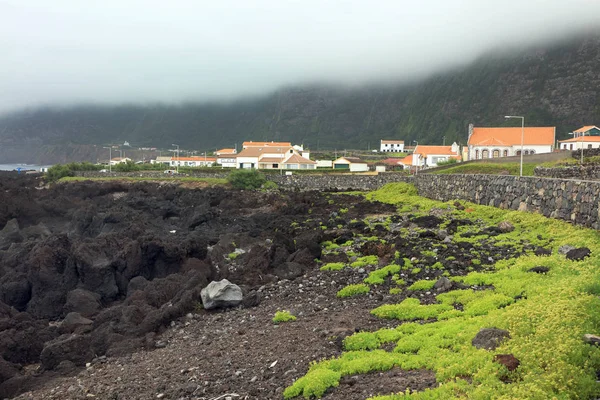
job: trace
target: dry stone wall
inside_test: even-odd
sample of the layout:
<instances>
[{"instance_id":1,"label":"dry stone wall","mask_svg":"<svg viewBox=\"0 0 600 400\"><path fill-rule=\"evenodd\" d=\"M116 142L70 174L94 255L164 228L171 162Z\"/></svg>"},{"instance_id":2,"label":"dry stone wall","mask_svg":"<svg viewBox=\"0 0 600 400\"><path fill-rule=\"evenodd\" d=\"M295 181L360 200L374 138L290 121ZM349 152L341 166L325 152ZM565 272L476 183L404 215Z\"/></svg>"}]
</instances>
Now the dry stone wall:
<instances>
[{"instance_id":1,"label":"dry stone wall","mask_svg":"<svg viewBox=\"0 0 600 400\"><path fill-rule=\"evenodd\" d=\"M494 175L421 175L416 178L415 182L419 195L437 200L446 201L456 199L465 200L478 204L487 205L507 209L536 212L548 217L571 221L575 224L600 229L600 220L598 202L600 198L600 182L594 181L555 179L532 177L498 176Z\"/></svg>"}]
</instances>

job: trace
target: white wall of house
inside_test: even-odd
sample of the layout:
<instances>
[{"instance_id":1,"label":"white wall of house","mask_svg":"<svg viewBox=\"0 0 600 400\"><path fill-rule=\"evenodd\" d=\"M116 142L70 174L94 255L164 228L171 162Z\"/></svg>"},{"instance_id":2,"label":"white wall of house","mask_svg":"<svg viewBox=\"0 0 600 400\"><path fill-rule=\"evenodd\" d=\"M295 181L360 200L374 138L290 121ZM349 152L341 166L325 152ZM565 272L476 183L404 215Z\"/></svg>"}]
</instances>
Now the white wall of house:
<instances>
[{"instance_id":1,"label":"white wall of house","mask_svg":"<svg viewBox=\"0 0 600 400\"><path fill-rule=\"evenodd\" d=\"M380 143L380 152L403 152L404 150L404 143Z\"/></svg>"},{"instance_id":2,"label":"white wall of house","mask_svg":"<svg viewBox=\"0 0 600 400\"><path fill-rule=\"evenodd\" d=\"M316 160L316 167L319 168L332 168L333 166L333 161L331 160Z\"/></svg>"},{"instance_id":3,"label":"white wall of house","mask_svg":"<svg viewBox=\"0 0 600 400\"><path fill-rule=\"evenodd\" d=\"M221 157L217 157L217 164L218 164L225 168L236 168L237 166L237 159L234 157L230 157L225 156Z\"/></svg>"},{"instance_id":4,"label":"white wall of house","mask_svg":"<svg viewBox=\"0 0 600 400\"><path fill-rule=\"evenodd\" d=\"M236 162L236 168L258 168L258 157L237 157Z\"/></svg>"},{"instance_id":5,"label":"white wall of house","mask_svg":"<svg viewBox=\"0 0 600 400\"><path fill-rule=\"evenodd\" d=\"M368 165L365 163L350 163L350 171L353 172L364 172L369 171Z\"/></svg>"},{"instance_id":6,"label":"white wall of house","mask_svg":"<svg viewBox=\"0 0 600 400\"><path fill-rule=\"evenodd\" d=\"M582 142L574 142L560 143L560 149L563 150L578 150L582 148L582 143L584 149L596 148L600 148L600 142L588 142L584 141Z\"/></svg>"},{"instance_id":7,"label":"white wall of house","mask_svg":"<svg viewBox=\"0 0 600 400\"><path fill-rule=\"evenodd\" d=\"M474 159L495 158L510 156L515 156L520 154L521 146L519 145L515 145L513 146L469 146L469 159L474 160ZM552 153L552 145L524 145L523 147L524 155L533 154Z\"/></svg>"}]
</instances>

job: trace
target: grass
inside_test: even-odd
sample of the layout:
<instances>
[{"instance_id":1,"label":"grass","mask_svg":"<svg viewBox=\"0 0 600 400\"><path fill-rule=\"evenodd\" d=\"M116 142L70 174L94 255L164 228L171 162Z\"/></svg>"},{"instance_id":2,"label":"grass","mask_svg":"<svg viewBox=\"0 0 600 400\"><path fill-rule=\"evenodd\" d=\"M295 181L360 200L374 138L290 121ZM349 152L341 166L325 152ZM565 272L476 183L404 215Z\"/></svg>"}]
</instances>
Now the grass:
<instances>
[{"instance_id":1,"label":"grass","mask_svg":"<svg viewBox=\"0 0 600 400\"><path fill-rule=\"evenodd\" d=\"M283 322L289 322L296 321L297 317L293 315L288 311L284 310L282 311L277 311L273 319L273 322L277 324Z\"/></svg>"},{"instance_id":2,"label":"grass","mask_svg":"<svg viewBox=\"0 0 600 400\"><path fill-rule=\"evenodd\" d=\"M121 177L117 176L113 177L63 177L57 182L66 182L89 181L161 181L184 182L200 182L215 185L224 185L228 183L226 179L220 178L207 178L185 177L171 177L171 176L158 178L146 177Z\"/></svg>"},{"instance_id":3,"label":"grass","mask_svg":"<svg viewBox=\"0 0 600 400\"><path fill-rule=\"evenodd\" d=\"M500 174L519 175L520 165L519 163L477 163L461 165L460 163L455 166L439 171L432 171L432 173L439 174L489 174L493 175ZM534 168L540 164L534 163L523 163L523 176L534 176Z\"/></svg>"},{"instance_id":4,"label":"grass","mask_svg":"<svg viewBox=\"0 0 600 400\"><path fill-rule=\"evenodd\" d=\"M505 210L465 203L469 212L452 210L452 217L467 218L492 226L506 219L515 226L515 231L499 236L497 243L519 247L521 238L534 246L541 245L553 249L551 256L540 257L530 254L497 262L484 271L450 278L469 287L477 286L487 288L455 290L437 295L434 304L421 304L417 298L407 298L397 304L387 304L372 310L372 314L381 318L398 320L398 326L367 332L359 332L344 339L344 352L337 357L313 362L306 375L284 390L284 398L321 396L330 388L336 387L342 377L400 368L406 370L428 369L436 373L437 387L423 391L378 395L370 400L461 399L540 399L590 399L600 396L600 385L596 380L596 371L600 370L600 348L583 343L582 334L600 332L600 233L539 215ZM408 184L390 184L366 197L397 205L399 210L416 210L426 213L431 207L451 209L453 202L443 203L417 197ZM510 338L493 351L474 348L470 342L479 330L487 327L496 327L510 331ZM579 262L570 261L555 251L563 244L590 248L591 256ZM511 372L493 360L496 354L513 354L520 362L520 367ZM393 271L370 273L367 284L379 284ZM547 275L526 272L539 264L549 268ZM394 351L384 351L381 346L394 344Z\"/></svg>"},{"instance_id":5,"label":"grass","mask_svg":"<svg viewBox=\"0 0 600 400\"><path fill-rule=\"evenodd\" d=\"M368 285L364 284L352 284L343 288L337 292L337 297L342 298L365 294L369 293L370 289Z\"/></svg>"}]
</instances>

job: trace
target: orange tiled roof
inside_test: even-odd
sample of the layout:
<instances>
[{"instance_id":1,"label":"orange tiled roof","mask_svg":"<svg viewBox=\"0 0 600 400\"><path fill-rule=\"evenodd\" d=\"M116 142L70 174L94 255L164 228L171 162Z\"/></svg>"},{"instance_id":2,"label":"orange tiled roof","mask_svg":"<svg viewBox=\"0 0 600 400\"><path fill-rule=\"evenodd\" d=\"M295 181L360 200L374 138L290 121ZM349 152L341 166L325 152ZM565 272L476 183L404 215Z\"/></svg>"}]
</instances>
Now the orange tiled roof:
<instances>
[{"instance_id":1,"label":"orange tiled roof","mask_svg":"<svg viewBox=\"0 0 600 400\"><path fill-rule=\"evenodd\" d=\"M583 127L578 129L573 132L576 133L584 133L592 129L597 128L595 129L600 129L600 128L599 128L595 126L585 126Z\"/></svg>"},{"instance_id":2,"label":"orange tiled roof","mask_svg":"<svg viewBox=\"0 0 600 400\"><path fill-rule=\"evenodd\" d=\"M224 149L217 150L216 153L218 155L232 154L236 154L236 150L231 148L222 148Z\"/></svg>"},{"instance_id":3,"label":"orange tiled roof","mask_svg":"<svg viewBox=\"0 0 600 400\"><path fill-rule=\"evenodd\" d=\"M580 137L559 141L559 143L581 142L600 142L600 136L578 136Z\"/></svg>"},{"instance_id":4,"label":"orange tiled roof","mask_svg":"<svg viewBox=\"0 0 600 400\"><path fill-rule=\"evenodd\" d=\"M413 160L413 156L412 154L408 156L403 158L398 162L405 165L412 165Z\"/></svg>"},{"instance_id":5,"label":"orange tiled roof","mask_svg":"<svg viewBox=\"0 0 600 400\"><path fill-rule=\"evenodd\" d=\"M196 156L192 157L182 157L176 158L178 157L171 158L172 161L203 161L216 161L216 158L212 157Z\"/></svg>"},{"instance_id":6,"label":"orange tiled roof","mask_svg":"<svg viewBox=\"0 0 600 400\"><path fill-rule=\"evenodd\" d=\"M266 157L259 159L259 162L264 163L278 163L282 162L284 158L283 157L279 158L275 157Z\"/></svg>"},{"instance_id":7,"label":"orange tiled roof","mask_svg":"<svg viewBox=\"0 0 600 400\"><path fill-rule=\"evenodd\" d=\"M404 144L404 141L402 140L381 140L381 143L384 144Z\"/></svg>"},{"instance_id":8,"label":"orange tiled roof","mask_svg":"<svg viewBox=\"0 0 600 400\"><path fill-rule=\"evenodd\" d=\"M484 145L512 146L521 144L522 127L474 127L473 132L467 144L477 146ZM554 144L555 136L555 127L525 127L523 134L524 139L523 142L526 145L550 145ZM490 141L496 141L496 144L489 144Z\"/></svg>"},{"instance_id":9,"label":"orange tiled roof","mask_svg":"<svg viewBox=\"0 0 600 400\"><path fill-rule=\"evenodd\" d=\"M316 164L316 162L301 156L297 154L294 154L286 160L284 164Z\"/></svg>"},{"instance_id":10,"label":"orange tiled roof","mask_svg":"<svg viewBox=\"0 0 600 400\"><path fill-rule=\"evenodd\" d=\"M244 148L249 147L292 147L291 142L260 142L246 141L248 142L243 142L243 146Z\"/></svg>"},{"instance_id":11,"label":"orange tiled roof","mask_svg":"<svg viewBox=\"0 0 600 400\"><path fill-rule=\"evenodd\" d=\"M457 155L457 153L452 151L452 146L444 146L422 145L417 145L414 151L414 154L418 154L426 157L429 155Z\"/></svg>"}]
</instances>

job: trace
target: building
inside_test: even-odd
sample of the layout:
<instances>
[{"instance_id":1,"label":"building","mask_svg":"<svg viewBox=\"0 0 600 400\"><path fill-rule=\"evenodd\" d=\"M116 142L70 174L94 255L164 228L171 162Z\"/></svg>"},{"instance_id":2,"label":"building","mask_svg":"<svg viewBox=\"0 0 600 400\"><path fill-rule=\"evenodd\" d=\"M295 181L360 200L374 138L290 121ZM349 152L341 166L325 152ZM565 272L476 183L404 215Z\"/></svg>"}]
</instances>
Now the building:
<instances>
[{"instance_id":1,"label":"building","mask_svg":"<svg viewBox=\"0 0 600 400\"><path fill-rule=\"evenodd\" d=\"M224 149L217 150L215 153L216 156L229 156L237 154L237 153L236 149L232 148L222 148Z\"/></svg>"},{"instance_id":2,"label":"building","mask_svg":"<svg viewBox=\"0 0 600 400\"><path fill-rule=\"evenodd\" d=\"M242 144L243 149L250 148L248 147L270 148L275 148L292 147L292 146L291 142L259 142L247 141Z\"/></svg>"},{"instance_id":3,"label":"building","mask_svg":"<svg viewBox=\"0 0 600 400\"><path fill-rule=\"evenodd\" d=\"M155 159L151 160L151 164L159 164L161 163L170 166L172 157L168 156L159 156Z\"/></svg>"},{"instance_id":4,"label":"building","mask_svg":"<svg viewBox=\"0 0 600 400\"><path fill-rule=\"evenodd\" d=\"M400 140L381 140L380 143L380 152L404 152L404 141Z\"/></svg>"},{"instance_id":5,"label":"building","mask_svg":"<svg viewBox=\"0 0 600 400\"><path fill-rule=\"evenodd\" d=\"M364 172L369 170L367 163L357 157L341 157L333 161L333 168L341 170L347 169L353 172Z\"/></svg>"},{"instance_id":6,"label":"building","mask_svg":"<svg viewBox=\"0 0 600 400\"><path fill-rule=\"evenodd\" d=\"M494 158L512 156L516 156L521 154L521 138L523 133L523 155L545 153L553 152L555 140L555 127L525 127L524 130L520 127L475 127L471 124L469 128L468 151L468 159L470 160Z\"/></svg>"},{"instance_id":7,"label":"building","mask_svg":"<svg viewBox=\"0 0 600 400\"><path fill-rule=\"evenodd\" d=\"M421 168L428 168L435 167L440 162L447 161L452 158L457 160L461 160L460 149L456 143L451 144L453 145L446 146L417 145L412 155L412 165Z\"/></svg>"},{"instance_id":8,"label":"building","mask_svg":"<svg viewBox=\"0 0 600 400\"><path fill-rule=\"evenodd\" d=\"M173 167L179 166L180 167L209 167L215 164L216 160L216 157L196 156L191 157L175 157L171 158L170 162L170 166Z\"/></svg>"},{"instance_id":9,"label":"building","mask_svg":"<svg viewBox=\"0 0 600 400\"><path fill-rule=\"evenodd\" d=\"M411 169L413 165L413 154L411 154L399 160L399 164L403 166L404 169Z\"/></svg>"},{"instance_id":10,"label":"building","mask_svg":"<svg viewBox=\"0 0 600 400\"><path fill-rule=\"evenodd\" d=\"M112 158L110 162L111 165L115 165L123 163L127 163L128 161L132 161L130 158L126 157L114 157L116 158Z\"/></svg>"},{"instance_id":11,"label":"building","mask_svg":"<svg viewBox=\"0 0 600 400\"><path fill-rule=\"evenodd\" d=\"M576 130L571 133L574 137L563 141L559 141L559 148L562 150L577 150L582 148L587 149L596 148L600 148L600 128L593 126L585 126L581 128Z\"/></svg>"},{"instance_id":12,"label":"building","mask_svg":"<svg viewBox=\"0 0 600 400\"><path fill-rule=\"evenodd\" d=\"M253 144L245 147L236 157L236 168L243 168L274 169L316 169L316 162L309 159L309 153L305 152L301 154L292 146L273 146L273 142L267 142L268 146L254 146L255 142L249 142Z\"/></svg>"}]
</instances>

